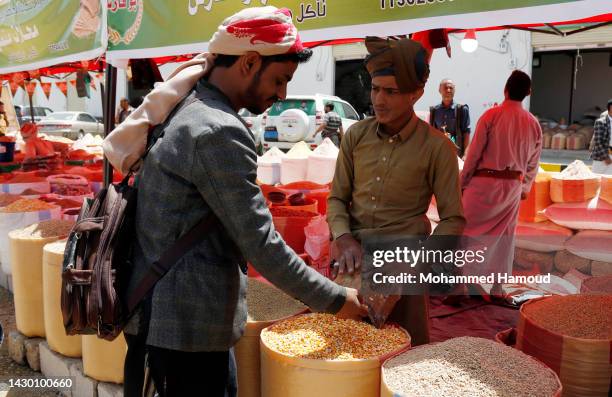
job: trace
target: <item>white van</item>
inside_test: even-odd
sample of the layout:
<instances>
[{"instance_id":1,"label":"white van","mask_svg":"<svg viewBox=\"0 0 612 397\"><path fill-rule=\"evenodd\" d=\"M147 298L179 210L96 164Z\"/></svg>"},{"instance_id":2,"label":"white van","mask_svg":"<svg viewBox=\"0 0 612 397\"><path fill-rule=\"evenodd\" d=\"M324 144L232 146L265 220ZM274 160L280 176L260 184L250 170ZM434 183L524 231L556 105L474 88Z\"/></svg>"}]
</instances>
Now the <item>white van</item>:
<instances>
[{"instance_id":1,"label":"white van","mask_svg":"<svg viewBox=\"0 0 612 397\"><path fill-rule=\"evenodd\" d=\"M315 132L324 121L324 106L328 103L334 104L334 110L341 118L344 131L346 132L349 126L357 122L360 118L354 108L347 102L336 96L316 94L314 95L292 95L283 100L276 102L264 113L262 123L264 133L262 141L264 150L268 150L275 146L284 151L289 150L297 142L304 141L314 150L322 140L320 133L315 137Z\"/></svg>"}]
</instances>

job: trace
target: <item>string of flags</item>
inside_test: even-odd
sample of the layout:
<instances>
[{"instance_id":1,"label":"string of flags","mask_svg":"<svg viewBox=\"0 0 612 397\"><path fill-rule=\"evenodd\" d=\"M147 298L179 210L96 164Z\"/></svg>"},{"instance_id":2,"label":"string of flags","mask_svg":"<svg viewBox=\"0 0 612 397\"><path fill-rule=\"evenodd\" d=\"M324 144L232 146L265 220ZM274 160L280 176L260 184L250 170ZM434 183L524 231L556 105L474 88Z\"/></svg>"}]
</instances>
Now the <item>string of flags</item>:
<instances>
[{"instance_id":1,"label":"string of flags","mask_svg":"<svg viewBox=\"0 0 612 397\"><path fill-rule=\"evenodd\" d=\"M40 86L46 98L50 98L53 86L56 86L64 96L68 96L68 85L76 89L77 87L77 79L71 79L67 81L45 82L40 81L40 75L34 77L31 72L29 74L25 73L13 73L8 81L12 96L16 95L20 88L25 90L27 94L31 96L34 95L37 86ZM89 87L94 90L97 90L98 85L103 83L100 81L99 83L95 80L101 80L104 78L104 73L90 73Z\"/></svg>"}]
</instances>

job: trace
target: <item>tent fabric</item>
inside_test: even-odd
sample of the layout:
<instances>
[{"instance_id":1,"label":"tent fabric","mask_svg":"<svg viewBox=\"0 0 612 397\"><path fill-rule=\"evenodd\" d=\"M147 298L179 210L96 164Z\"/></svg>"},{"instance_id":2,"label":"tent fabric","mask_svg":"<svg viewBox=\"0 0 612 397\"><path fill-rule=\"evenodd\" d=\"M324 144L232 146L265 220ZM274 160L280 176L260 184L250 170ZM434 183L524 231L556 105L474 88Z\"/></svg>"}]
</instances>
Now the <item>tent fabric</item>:
<instances>
[{"instance_id":1,"label":"tent fabric","mask_svg":"<svg viewBox=\"0 0 612 397\"><path fill-rule=\"evenodd\" d=\"M440 298L433 296L430 300L430 342L441 342L455 337L468 336L479 337L494 340L497 333L517 326L519 317L519 311L514 308L487 303L477 298L471 298L459 308L443 305Z\"/></svg>"}]
</instances>

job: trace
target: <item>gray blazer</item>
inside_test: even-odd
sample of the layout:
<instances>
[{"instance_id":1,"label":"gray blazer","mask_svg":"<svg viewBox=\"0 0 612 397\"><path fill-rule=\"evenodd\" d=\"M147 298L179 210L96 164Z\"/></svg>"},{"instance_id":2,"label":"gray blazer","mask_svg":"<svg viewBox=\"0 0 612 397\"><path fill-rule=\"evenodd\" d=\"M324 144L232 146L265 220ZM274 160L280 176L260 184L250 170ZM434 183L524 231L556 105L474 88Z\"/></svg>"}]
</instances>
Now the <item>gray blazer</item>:
<instances>
[{"instance_id":1,"label":"gray blazer","mask_svg":"<svg viewBox=\"0 0 612 397\"><path fill-rule=\"evenodd\" d=\"M154 145L143 165L139 182L135 243L133 261L135 269L128 288L130 294L150 265L180 237L212 211L223 224L202 238L202 242L188 253L157 283L152 294L147 344L182 351L226 351L241 337L246 319L246 278L243 256L265 277L287 293L318 311L337 312L345 302L345 290L307 266L283 240L275 230L264 198L256 182L256 153L253 135L230 105L228 98L215 87L202 79L163 129L163 135ZM131 324L125 332L133 333L137 325Z\"/></svg>"}]
</instances>

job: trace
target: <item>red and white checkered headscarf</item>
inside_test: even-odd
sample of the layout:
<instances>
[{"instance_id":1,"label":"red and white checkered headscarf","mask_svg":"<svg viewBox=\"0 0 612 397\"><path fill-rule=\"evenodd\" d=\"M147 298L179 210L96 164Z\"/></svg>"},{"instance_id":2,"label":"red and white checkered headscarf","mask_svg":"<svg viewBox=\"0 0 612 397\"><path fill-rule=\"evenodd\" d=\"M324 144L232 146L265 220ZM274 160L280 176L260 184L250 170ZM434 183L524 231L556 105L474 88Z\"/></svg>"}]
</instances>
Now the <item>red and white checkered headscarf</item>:
<instances>
[{"instance_id":1,"label":"red and white checkered headscarf","mask_svg":"<svg viewBox=\"0 0 612 397\"><path fill-rule=\"evenodd\" d=\"M266 56L300 52L304 49L297 30L292 21L291 11L286 8L278 9L272 6L267 7L247 8L225 19L213 36L209 44L209 52L214 54L235 55L242 55L249 51L257 51L261 56Z\"/></svg>"},{"instance_id":2,"label":"red and white checkered headscarf","mask_svg":"<svg viewBox=\"0 0 612 397\"><path fill-rule=\"evenodd\" d=\"M164 122L172 110L200 79L208 74L214 66L214 59L217 54L230 55L243 55L250 51L255 51L264 56L298 53L304 49L296 28L292 23L291 12L285 8L281 9L271 6L266 7L246 8L223 21L209 43L208 51L183 64L173 72L166 81L158 86L146 96L143 103L134 111L105 138L103 145L104 153L111 164L125 174L140 167L140 159L146 148L149 128Z\"/></svg>"}]
</instances>

